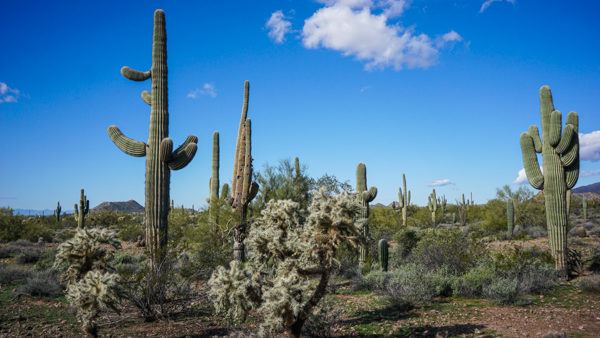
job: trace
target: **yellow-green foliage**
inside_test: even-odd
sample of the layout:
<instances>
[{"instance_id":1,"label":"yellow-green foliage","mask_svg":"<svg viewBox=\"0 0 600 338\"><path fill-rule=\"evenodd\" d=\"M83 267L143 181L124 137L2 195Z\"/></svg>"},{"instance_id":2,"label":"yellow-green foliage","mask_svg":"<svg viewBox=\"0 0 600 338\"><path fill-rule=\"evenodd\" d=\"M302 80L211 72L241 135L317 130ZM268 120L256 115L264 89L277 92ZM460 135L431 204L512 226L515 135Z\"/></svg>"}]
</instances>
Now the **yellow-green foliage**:
<instances>
[{"instance_id":1,"label":"yellow-green foliage","mask_svg":"<svg viewBox=\"0 0 600 338\"><path fill-rule=\"evenodd\" d=\"M336 263L335 256L338 247L343 243L358 244L359 226L355 220L361 210L361 205L354 195L343 194L333 197L321 190L314 195L306 218L301 216L302 211L298 203L288 200L270 201L252 227L247 240L249 253L247 262L243 265L234 262L230 264L230 269L220 268L215 271L209 282L210 289L209 293L217 311L232 319L243 320L251 309L256 309L261 321L260 326L261 334L273 334L283 331L296 336L300 335L303 324L314 307L325 294L331 272Z\"/></svg>"}]
</instances>

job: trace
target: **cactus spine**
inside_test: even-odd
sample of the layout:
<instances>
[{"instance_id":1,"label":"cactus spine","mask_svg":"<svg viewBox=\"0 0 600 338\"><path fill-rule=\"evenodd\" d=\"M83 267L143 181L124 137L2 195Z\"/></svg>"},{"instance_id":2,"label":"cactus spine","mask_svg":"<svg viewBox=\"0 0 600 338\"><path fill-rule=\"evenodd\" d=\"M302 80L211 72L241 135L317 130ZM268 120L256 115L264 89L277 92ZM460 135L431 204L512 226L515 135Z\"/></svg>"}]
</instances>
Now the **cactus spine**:
<instances>
[{"instance_id":1,"label":"cactus spine","mask_svg":"<svg viewBox=\"0 0 600 338\"><path fill-rule=\"evenodd\" d=\"M399 188L399 194L398 192L399 200L398 207L401 208L402 216L402 224L403 226L407 226L407 219L408 207L410 206L411 192L407 189L406 180L405 174L403 174L403 179L402 188Z\"/></svg>"},{"instance_id":2,"label":"cactus spine","mask_svg":"<svg viewBox=\"0 0 600 338\"><path fill-rule=\"evenodd\" d=\"M381 270L386 272L388 271L389 253L389 245L387 240L383 239L381 239L378 244L379 252L379 259Z\"/></svg>"},{"instance_id":3,"label":"cactus spine","mask_svg":"<svg viewBox=\"0 0 600 338\"><path fill-rule=\"evenodd\" d=\"M578 132L579 120L577 112L570 112L567 116L566 124L562 132L562 114L554 108L551 90L548 86L542 86L540 90L540 105L542 132L542 137L540 137L538 128L534 125L530 126L527 132L521 133L520 142L524 167L529 182L535 189L543 190L544 194L546 216L551 252L554 257L556 269L563 277L567 277L567 258L568 254L567 245L568 212L567 203L569 190L575 186L579 176L579 147ZM543 172L540 168L537 156L538 152L542 154L543 164Z\"/></svg>"},{"instance_id":4,"label":"cactus spine","mask_svg":"<svg viewBox=\"0 0 600 338\"><path fill-rule=\"evenodd\" d=\"M247 209L249 204L258 193L259 185L252 181L252 174L251 135L251 120L247 118L249 95L249 82L245 80L244 87L244 96L240 122L238 132L234 162L232 185L232 195L231 204L239 216L239 222L234 229L234 259L241 262L245 260L245 254L244 241L247 231Z\"/></svg>"},{"instance_id":5,"label":"cactus spine","mask_svg":"<svg viewBox=\"0 0 600 338\"><path fill-rule=\"evenodd\" d=\"M431 213L432 222L435 227L436 223L436 214L438 206L438 201L435 189L433 189L432 193L429 195L428 200L428 207Z\"/></svg>"},{"instance_id":6,"label":"cactus spine","mask_svg":"<svg viewBox=\"0 0 600 338\"><path fill-rule=\"evenodd\" d=\"M61 214L62 208L59 201L58 203L57 201L57 206L54 212L54 215L57 223L60 223L61 218Z\"/></svg>"},{"instance_id":7,"label":"cactus spine","mask_svg":"<svg viewBox=\"0 0 600 338\"><path fill-rule=\"evenodd\" d=\"M512 237L514 229L515 217L515 207L514 200L510 197L507 201L507 222L508 238Z\"/></svg>"},{"instance_id":8,"label":"cactus spine","mask_svg":"<svg viewBox=\"0 0 600 338\"><path fill-rule=\"evenodd\" d=\"M212 173L209 184L210 188L210 195L209 202L210 208L209 212L210 216L212 222L218 223L219 205L219 171L220 161L219 134L216 130L213 134L212 159Z\"/></svg>"},{"instance_id":9,"label":"cactus spine","mask_svg":"<svg viewBox=\"0 0 600 338\"><path fill-rule=\"evenodd\" d=\"M85 194L84 189L81 189L80 194L79 208L77 204L74 205L74 214L78 224L78 228L83 229L85 226L85 217L89 212L89 200L87 200L87 196Z\"/></svg>"},{"instance_id":10,"label":"cactus spine","mask_svg":"<svg viewBox=\"0 0 600 338\"><path fill-rule=\"evenodd\" d=\"M356 176L356 190L363 207L360 217L364 222L362 229L362 242L359 249L359 264L361 268L364 267L367 260L370 236L368 220L369 216L369 203L375 199L377 195L377 187L370 187L367 191L367 173L365 164L360 163L357 165Z\"/></svg>"},{"instance_id":11,"label":"cactus spine","mask_svg":"<svg viewBox=\"0 0 600 338\"><path fill-rule=\"evenodd\" d=\"M582 207L583 217L584 221L587 221L588 217L587 208L587 200L585 196L583 196L582 199Z\"/></svg>"},{"instance_id":12,"label":"cactus spine","mask_svg":"<svg viewBox=\"0 0 600 338\"><path fill-rule=\"evenodd\" d=\"M145 185L145 212L146 246L155 270L163 260L168 239L168 222L170 191L170 178L171 170L178 170L183 168L192 161L197 149L197 136L189 135L182 145L173 151L173 143L168 134L169 119L168 106L168 81L165 14L162 10L156 10L154 14L154 25L152 49L152 66L150 70L143 72L124 67L120 70L123 76L134 81L143 81L151 78L152 83L151 94L146 91L142 92L142 100L151 107L148 142L146 143L128 138L115 125L108 127L108 134L117 147L127 154L136 157L146 157Z\"/></svg>"}]
</instances>

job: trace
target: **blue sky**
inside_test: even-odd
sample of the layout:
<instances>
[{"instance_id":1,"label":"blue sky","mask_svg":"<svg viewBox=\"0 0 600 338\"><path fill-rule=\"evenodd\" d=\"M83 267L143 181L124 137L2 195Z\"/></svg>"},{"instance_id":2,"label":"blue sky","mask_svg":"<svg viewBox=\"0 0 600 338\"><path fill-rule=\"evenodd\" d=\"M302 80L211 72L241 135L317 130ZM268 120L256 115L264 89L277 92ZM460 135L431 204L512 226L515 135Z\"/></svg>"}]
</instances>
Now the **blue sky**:
<instances>
[{"instance_id":1,"label":"blue sky","mask_svg":"<svg viewBox=\"0 0 600 338\"><path fill-rule=\"evenodd\" d=\"M513 182L522 166L518 139L531 123L540 124L538 90L543 83L552 86L557 110L579 112L586 145L579 186L599 181L600 175L600 131L600 96L600 24L597 19L600 6L596 1L523 1L456 1L342 0L310 1L153 1L51 2L3 0L0 6L0 30L4 32L0 57L0 143L0 204L18 208L52 208L58 199L67 207L77 201L79 188L84 187L93 206L105 200L144 200L144 159L128 157L116 148L105 133L108 126L115 123L129 136L146 141L150 109L139 98L139 93L150 86L149 82L137 83L124 79L118 71L123 64L142 70L150 67L153 10L163 7L167 17L170 109L170 135L178 144L190 133L200 137L196 159L187 167L172 174L171 193L177 204L202 206L209 191L211 135L215 129L221 132L221 182L230 180L244 79L251 80L250 116L253 122L253 149L256 168L298 155L313 177L328 173L353 183L357 162L367 164L369 184L380 188L376 202L388 203L394 200L404 172L415 203L424 204L434 181L451 183L436 189L452 201L463 192L472 192L478 203L494 197L496 187Z\"/></svg>"}]
</instances>

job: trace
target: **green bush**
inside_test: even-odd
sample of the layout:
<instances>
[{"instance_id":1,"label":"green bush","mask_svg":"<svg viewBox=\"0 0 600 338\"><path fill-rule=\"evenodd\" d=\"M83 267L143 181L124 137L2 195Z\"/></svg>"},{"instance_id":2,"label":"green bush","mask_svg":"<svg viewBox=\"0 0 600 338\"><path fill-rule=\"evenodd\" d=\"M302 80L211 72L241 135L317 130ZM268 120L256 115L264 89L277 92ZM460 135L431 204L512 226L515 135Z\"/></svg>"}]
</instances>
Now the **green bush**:
<instances>
[{"instance_id":1,"label":"green bush","mask_svg":"<svg viewBox=\"0 0 600 338\"><path fill-rule=\"evenodd\" d=\"M50 271L42 271L40 272L34 272L31 276L26 279L25 283L18 288L18 293L38 297L56 297L62 294L63 289L54 273Z\"/></svg>"},{"instance_id":2,"label":"green bush","mask_svg":"<svg viewBox=\"0 0 600 338\"><path fill-rule=\"evenodd\" d=\"M37 262L42 258L43 254L43 250L42 250L35 248L30 248L26 250L24 250L19 254L16 257L16 262L20 264L32 264Z\"/></svg>"},{"instance_id":3,"label":"green bush","mask_svg":"<svg viewBox=\"0 0 600 338\"><path fill-rule=\"evenodd\" d=\"M483 295L483 290L485 286L491 284L496 277L495 271L491 265L487 264L481 264L471 269L466 273L458 278L456 278L452 286L454 294L467 297L475 297Z\"/></svg>"},{"instance_id":4,"label":"green bush","mask_svg":"<svg viewBox=\"0 0 600 338\"><path fill-rule=\"evenodd\" d=\"M600 294L600 275L596 274L588 276L579 279L578 285L581 290L588 293L593 293Z\"/></svg>"},{"instance_id":5,"label":"green bush","mask_svg":"<svg viewBox=\"0 0 600 338\"><path fill-rule=\"evenodd\" d=\"M393 252L392 257L392 267L395 268L401 266L405 261L419 241L419 237L416 231L410 229L404 228L399 231L396 234L393 238L396 243L396 246Z\"/></svg>"},{"instance_id":6,"label":"green bush","mask_svg":"<svg viewBox=\"0 0 600 338\"><path fill-rule=\"evenodd\" d=\"M31 276L32 273L31 270L23 267L12 265L8 265L0 264L0 285L4 286L12 284L16 282L22 281Z\"/></svg>"},{"instance_id":7,"label":"green bush","mask_svg":"<svg viewBox=\"0 0 600 338\"><path fill-rule=\"evenodd\" d=\"M517 299L519 294L519 290L518 281L513 278L496 278L492 282L483 288L483 296L490 299L494 300L502 304L510 304L514 303Z\"/></svg>"},{"instance_id":8,"label":"green bush","mask_svg":"<svg viewBox=\"0 0 600 338\"><path fill-rule=\"evenodd\" d=\"M428 304L434 297L447 294L453 278L446 269L431 270L424 266L410 263L403 266L389 273L384 292L388 296L397 304L403 306L412 306Z\"/></svg>"}]
</instances>

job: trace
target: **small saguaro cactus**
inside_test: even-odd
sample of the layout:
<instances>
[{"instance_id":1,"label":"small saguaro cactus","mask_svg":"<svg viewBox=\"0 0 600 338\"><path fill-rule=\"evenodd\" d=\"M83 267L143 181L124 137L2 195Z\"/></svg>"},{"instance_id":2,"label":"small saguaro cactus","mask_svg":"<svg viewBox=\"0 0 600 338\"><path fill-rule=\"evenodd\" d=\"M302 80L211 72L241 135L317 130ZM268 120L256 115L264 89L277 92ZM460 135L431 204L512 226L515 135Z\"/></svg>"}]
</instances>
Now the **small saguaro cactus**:
<instances>
[{"instance_id":1,"label":"small saguaro cactus","mask_svg":"<svg viewBox=\"0 0 600 338\"><path fill-rule=\"evenodd\" d=\"M379 259L381 270L386 272L388 271L389 253L389 244L387 240L383 239L381 239L378 244L379 252Z\"/></svg>"},{"instance_id":2,"label":"small saguaro cactus","mask_svg":"<svg viewBox=\"0 0 600 338\"><path fill-rule=\"evenodd\" d=\"M89 212L89 200L87 200L87 196L86 196L83 188L80 192L80 196L79 207L77 203L74 206L74 215L77 220L78 226L78 228L83 229L85 226L85 217Z\"/></svg>"},{"instance_id":3,"label":"small saguaro cactus","mask_svg":"<svg viewBox=\"0 0 600 338\"><path fill-rule=\"evenodd\" d=\"M452 215L452 223L453 225L456 224L457 219L456 214L456 212L453 212Z\"/></svg>"},{"instance_id":4,"label":"small saguaro cactus","mask_svg":"<svg viewBox=\"0 0 600 338\"><path fill-rule=\"evenodd\" d=\"M210 208L209 212L210 216L212 222L218 223L219 203L219 173L220 161L219 132L215 131L213 134L212 157L212 174L209 182L210 190L210 195L209 200Z\"/></svg>"},{"instance_id":5,"label":"small saguaro cactus","mask_svg":"<svg viewBox=\"0 0 600 338\"><path fill-rule=\"evenodd\" d=\"M367 191L367 171L365 163L360 163L357 165L356 176L356 191L363 207L360 216L363 221L362 232L362 242L359 249L359 264L361 268L364 267L367 260L370 236L368 220L369 216L369 203L375 199L377 195L377 187L370 187Z\"/></svg>"},{"instance_id":6,"label":"small saguaro cactus","mask_svg":"<svg viewBox=\"0 0 600 338\"><path fill-rule=\"evenodd\" d=\"M294 176L296 180L300 178L301 174L301 170L299 158L297 157L295 157L294 162L294 170L295 174Z\"/></svg>"},{"instance_id":7,"label":"small saguaro cactus","mask_svg":"<svg viewBox=\"0 0 600 338\"><path fill-rule=\"evenodd\" d=\"M464 227L467 223L467 215L469 207L473 205L473 201L471 200L465 199L464 193L463 195L462 193L461 200L456 201L459 214L460 224Z\"/></svg>"},{"instance_id":8,"label":"small saguaro cactus","mask_svg":"<svg viewBox=\"0 0 600 338\"><path fill-rule=\"evenodd\" d=\"M583 220L586 221L587 221L588 217L587 202L587 200L585 196L583 196L582 199L582 206Z\"/></svg>"},{"instance_id":9,"label":"small saguaro cactus","mask_svg":"<svg viewBox=\"0 0 600 338\"><path fill-rule=\"evenodd\" d=\"M168 87L167 44L165 13L161 10L156 10L154 14L154 25L152 49L152 65L150 70L144 72L125 67L121 68L121 73L125 78L135 81L143 81L152 79L151 92L143 91L141 95L143 101L150 106L150 119L148 139L147 143L129 138L122 133L118 127L113 125L108 128L108 134L117 147L127 154L136 157L146 157L145 188L145 216L146 244L153 267L156 271L163 260L168 239L168 222L170 191L170 182L171 170L178 170L183 168L191 162L197 150L197 137L192 135L188 136L181 146L173 151L173 142L169 136Z\"/></svg>"},{"instance_id":10,"label":"small saguaro cactus","mask_svg":"<svg viewBox=\"0 0 600 338\"><path fill-rule=\"evenodd\" d=\"M444 194L442 197L438 199L438 205L440 206L441 220L443 223L446 210L447 204L447 200Z\"/></svg>"},{"instance_id":11,"label":"small saguaro cactus","mask_svg":"<svg viewBox=\"0 0 600 338\"><path fill-rule=\"evenodd\" d=\"M429 195L428 200L428 207L431 213L432 222L435 227L436 223L436 214L438 206L438 201L435 189L433 189L432 193Z\"/></svg>"},{"instance_id":12,"label":"small saguaro cactus","mask_svg":"<svg viewBox=\"0 0 600 338\"><path fill-rule=\"evenodd\" d=\"M402 224L403 226L407 226L407 219L408 207L410 206L411 194L410 190L407 189L405 173L401 176L403 177L403 181L402 188L399 188L398 197L399 197L398 208L401 208L402 216Z\"/></svg>"},{"instance_id":13,"label":"small saguaro cactus","mask_svg":"<svg viewBox=\"0 0 600 338\"><path fill-rule=\"evenodd\" d=\"M61 214L62 208L59 201L58 203L57 201L57 206L55 210L54 211L54 215L57 222L58 223L60 223L61 218Z\"/></svg>"},{"instance_id":14,"label":"small saguaro cactus","mask_svg":"<svg viewBox=\"0 0 600 338\"><path fill-rule=\"evenodd\" d=\"M507 213L506 211L507 217L507 224L508 238L512 237L514 229L515 217L515 207L514 200L510 197L507 201Z\"/></svg>"},{"instance_id":15,"label":"small saguaro cactus","mask_svg":"<svg viewBox=\"0 0 600 338\"><path fill-rule=\"evenodd\" d=\"M551 91L548 86L541 86L540 91L540 102L542 137L540 137L538 128L534 125L530 126L527 132L521 133L520 142L524 167L529 183L536 189L544 191L546 218L551 252L555 260L555 267L561 276L567 277L567 266L568 256L567 239L568 217L568 192L576 185L579 175L579 143L578 134L579 120L577 112L571 112L567 115L566 126L562 129L562 115L560 111L555 110ZM540 167L537 154L542 153L543 171Z\"/></svg>"},{"instance_id":16,"label":"small saguaro cactus","mask_svg":"<svg viewBox=\"0 0 600 338\"><path fill-rule=\"evenodd\" d=\"M229 184L226 183L222 185L221 190L220 196L221 200L226 201L228 201L230 198L230 189Z\"/></svg>"},{"instance_id":17,"label":"small saguaro cactus","mask_svg":"<svg viewBox=\"0 0 600 338\"><path fill-rule=\"evenodd\" d=\"M234 228L234 260L241 262L245 260L245 249L244 242L247 232L247 208L258 192L259 186L257 183L252 181L253 162L251 151L251 120L247 118L249 95L249 82L245 80L244 87L244 96L240 122L238 132L234 162L232 185L232 197L230 201L233 208L239 216L239 222Z\"/></svg>"}]
</instances>

